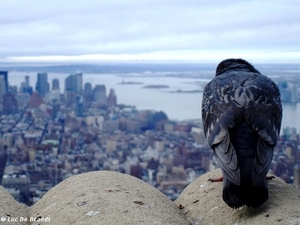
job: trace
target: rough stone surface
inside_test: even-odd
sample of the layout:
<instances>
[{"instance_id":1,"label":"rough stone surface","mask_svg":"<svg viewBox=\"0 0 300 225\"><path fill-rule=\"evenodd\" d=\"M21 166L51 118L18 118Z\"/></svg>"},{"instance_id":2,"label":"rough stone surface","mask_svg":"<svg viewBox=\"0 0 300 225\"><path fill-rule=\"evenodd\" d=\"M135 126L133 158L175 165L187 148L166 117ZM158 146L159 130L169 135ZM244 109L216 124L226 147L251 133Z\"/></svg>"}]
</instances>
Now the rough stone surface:
<instances>
[{"instance_id":1,"label":"rough stone surface","mask_svg":"<svg viewBox=\"0 0 300 225\"><path fill-rule=\"evenodd\" d=\"M118 225L146 225L150 224L177 225L217 225L221 224L230 225L277 225L300 225L300 197L299 190L277 178L268 182L270 194L269 200L262 206L256 209L245 207L234 209L227 206L222 199L222 183L213 183L206 181L210 178L221 176L221 170L215 170L198 178L188 186L174 203L156 189L144 182L131 176L115 172L103 171L92 172L74 176L62 182L53 188L39 201L31 208L17 202L13 198L4 188L0 186L0 194L1 204L0 208L0 225L50 224L61 225L77 224ZM29 218L28 222L20 221L20 218ZM7 221L12 218L18 218L15 222ZM29 221L34 219L41 221ZM3 217L6 221L1 221ZM43 223L43 219L48 220Z\"/></svg>"},{"instance_id":2,"label":"rough stone surface","mask_svg":"<svg viewBox=\"0 0 300 225\"><path fill-rule=\"evenodd\" d=\"M221 224L236 225L274 225L278 224L291 225L300 225L300 198L299 191L293 186L285 183L285 182L278 178L268 181L269 191L269 200L257 209L249 208L245 206L238 209L233 209L227 206L222 197L222 182L217 182L213 183L208 181L209 178L213 178L220 177L223 173L218 169L203 175L190 184L181 194L175 202L180 208L192 225L198 225L202 224L207 225L217 225Z\"/></svg>"},{"instance_id":3,"label":"rough stone surface","mask_svg":"<svg viewBox=\"0 0 300 225\"><path fill-rule=\"evenodd\" d=\"M62 225L76 224L119 225L117 224L128 225L135 225L161 224L166 225L170 224L179 225L188 225L189 223L184 216L173 202L155 188L138 179L128 175L115 172L103 171L96 171L74 176L61 182L44 195L44 197L35 204L30 210L30 215L35 218L50 218L50 224ZM42 224L37 221L32 224Z\"/></svg>"},{"instance_id":4,"label":"rough stone surface","mask_svg":"<svg viewBox=\"0 0 300 225\"><path fill-rule=\"evenodd\" d=\"M17 202L10 193L8 193L1 185L0 188L0 199L1 203L0 210L0 224L2 225L7 224L20 225L24 225L28 223L25 221L20 221L23 220L22 218L26 219L28 216L28 207L25 205ZM16 219L17 221L14 220Z\"/></svg>"}]
</instances>

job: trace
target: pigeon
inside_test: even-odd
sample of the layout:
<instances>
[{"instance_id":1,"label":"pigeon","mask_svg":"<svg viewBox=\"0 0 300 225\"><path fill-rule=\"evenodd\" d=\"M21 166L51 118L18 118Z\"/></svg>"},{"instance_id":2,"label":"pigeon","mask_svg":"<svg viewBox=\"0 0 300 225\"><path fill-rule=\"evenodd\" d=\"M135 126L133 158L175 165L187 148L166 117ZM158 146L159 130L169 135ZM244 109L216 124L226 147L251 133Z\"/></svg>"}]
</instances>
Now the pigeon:
<instances>
[{"instance_id":1,"label":"pigeon","mask_svg":"<svg viewBox=\"0 0 300 225\"><path fill-rule=\"evenodd\" d=\"M232 208L238 208L245 205L249 207L256 208L260 206L268 200L267 174L273 157L273 150L277 143L281 127L282 113L282 108L279 87L268 77L263 75L248 62L243 59L226 59L219 63L216 70L216 75L205 87L203 92L202 107L202 118L204 134L211 148L223 174L223 191L222 196L225 203Z\"/></svg>"}]
</instances>

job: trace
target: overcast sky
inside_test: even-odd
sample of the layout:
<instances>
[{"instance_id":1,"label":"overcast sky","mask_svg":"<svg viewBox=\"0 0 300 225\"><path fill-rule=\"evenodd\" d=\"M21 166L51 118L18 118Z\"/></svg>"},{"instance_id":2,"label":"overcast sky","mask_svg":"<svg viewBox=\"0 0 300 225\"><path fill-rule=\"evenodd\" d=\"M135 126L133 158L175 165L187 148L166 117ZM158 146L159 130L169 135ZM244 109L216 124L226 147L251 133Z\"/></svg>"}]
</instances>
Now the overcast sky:
<instances>
[{"instance_id":1,"label":"overcast sky","mask_svg":"<svg viewBox=\"0 0 300 225\"><path fill-rule=\"evenodd\" d=\"M1 11L0 18L1 33L0 44L0 61L23 61L27 62L44 61L72 61L85 62L118 61L141 61L156 60L198 62L214 62L231 57L242 57L253 62L300 62L300 0L266 0L262 1L240 0L233 1L191 0L51 0L47 1L37 0L0 0L0 7Z\"/></svg>"}]
</instances>

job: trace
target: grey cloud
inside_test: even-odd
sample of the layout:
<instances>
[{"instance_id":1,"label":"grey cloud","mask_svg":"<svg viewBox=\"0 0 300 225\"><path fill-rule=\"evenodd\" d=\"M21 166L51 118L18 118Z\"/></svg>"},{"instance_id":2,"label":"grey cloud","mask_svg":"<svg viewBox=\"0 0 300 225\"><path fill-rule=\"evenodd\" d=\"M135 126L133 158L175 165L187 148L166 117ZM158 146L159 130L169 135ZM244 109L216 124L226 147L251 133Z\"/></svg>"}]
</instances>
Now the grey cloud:
<instances>
[{"instance_id":1,"label":"grey cloud","mask_svg":"<svg viewBox=\"0 0 300 225\"><path fill-rule=\"evenodd\" d=\"M228 50L236 49L245 50L288 50L299 51L300 20L298 15L299 3L295 1L232 1L227 3L220 1L172 0L161 1L155 0L99 1L95 0L87 1L62 1L58 0L46 1L33 0L21 1L10 1L0 1L0 7L3 12L0 16L0 27L2 34L0 41L0 51L3 58L11 56L50 55L110 54L127 54L147 53L163 51Z\"/></svg>"}]
</instances>

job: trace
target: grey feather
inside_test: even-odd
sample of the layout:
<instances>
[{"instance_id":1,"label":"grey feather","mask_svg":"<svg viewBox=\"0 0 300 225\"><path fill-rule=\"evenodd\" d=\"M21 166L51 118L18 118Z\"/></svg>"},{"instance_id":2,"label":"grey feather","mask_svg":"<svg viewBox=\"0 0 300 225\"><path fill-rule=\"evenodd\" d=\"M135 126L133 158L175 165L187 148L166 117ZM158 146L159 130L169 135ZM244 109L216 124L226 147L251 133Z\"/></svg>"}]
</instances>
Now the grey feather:
<instances>
[{"instance_id":1,"label":"grey feather","mask_svg":"<svg viewBox=\"0 0 300 225\"><path fill-rule=\"evenodd\" d=\"M250 64L246 61L241 59L229 59L220 63L216 71L216 76L212 81L208 83L204 90L202 104L202 117L204 132L209 144L214 151L225 178L237 186L241 184L241 179L247 179L254 187L260 184L267 174L273 155L273 149L277 142L281 125L282 113L282 109L279 90L276 84L269 78L263 75ZM252 159L248 169L243 167L246 172L241 170L241 166L239 166L239 161ZM250 178L241 178L241 173L244 174L252 174ZM254 139L256 144L248 145ZM251 148L248 153L246 148ZM238 137L239 140L231 140ZM238 129L245 129L243 131Z\"/></svg>"}]
</instances>

